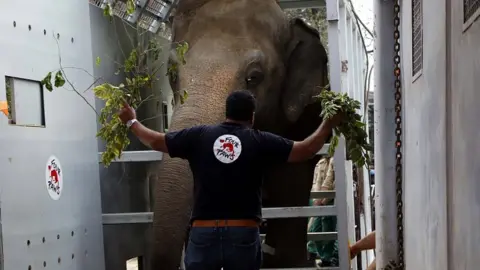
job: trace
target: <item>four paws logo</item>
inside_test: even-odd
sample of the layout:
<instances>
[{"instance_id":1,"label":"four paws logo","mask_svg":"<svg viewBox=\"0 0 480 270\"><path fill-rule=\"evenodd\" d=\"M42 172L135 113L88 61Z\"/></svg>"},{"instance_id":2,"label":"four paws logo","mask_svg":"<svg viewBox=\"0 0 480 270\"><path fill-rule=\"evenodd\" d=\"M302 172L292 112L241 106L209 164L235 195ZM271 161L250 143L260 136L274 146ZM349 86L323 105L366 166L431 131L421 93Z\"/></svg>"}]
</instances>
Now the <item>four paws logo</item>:
<instances>
[{"instance_id":1,"label":"four paws logo","mask_svg":"<svg viewBox=\"0 0 480 270\"><path fill-rule=\"evenodd\" d=\"M241 153L242 149L241 141L237 136L233 135L226 134L219 137L215 140L213 147L213 151L216 158L221 162L227 164L231 163L238 159Z\"/></svg>"},{"instance_id":2,"label":"four paws logo","mask_svg":"<svg viewBox=\"0 0 480 270\"><path fill-rule=\"evenodd\" d=\"M60 162L59 161L56 157L52 156L51 156L48 161L46 167L46 180L47 190L49 194L52 199L57 200L59 199L63 190L63 173Z\"/></svg>"}]
</instances>

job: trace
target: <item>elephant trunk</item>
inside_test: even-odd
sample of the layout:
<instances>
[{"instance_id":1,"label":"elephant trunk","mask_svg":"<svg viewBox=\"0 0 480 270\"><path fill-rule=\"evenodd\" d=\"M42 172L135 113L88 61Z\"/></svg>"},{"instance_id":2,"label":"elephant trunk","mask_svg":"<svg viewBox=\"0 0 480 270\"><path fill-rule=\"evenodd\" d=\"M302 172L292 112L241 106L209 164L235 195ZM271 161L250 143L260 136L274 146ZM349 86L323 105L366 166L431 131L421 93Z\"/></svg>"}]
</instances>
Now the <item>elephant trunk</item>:
<instances>
[{"instance_id":1,"label":"elephant trunk","mask_svg":"<svg viewBox=\"0 0 480 270\"><path fill-rule=\"evenodd\" d=\"M180 263L182 249L192 208L193 184L192 174L187 161L165 155L161 165L155 171L156 179L154 191L154 214L153 229L154 235L152 263L153 269L177 270ZM179 92L188 91L188 96L184 104L177 104L173 114L169 131L179 130L201 124L212 124L220 122L224 117L225 100L230 88L229 82L234 78L235 72L229 72L228 66L224 63L205 65L205 63L197 64L187 59L187 63L180 71L180 77ZM222 69L216 68L221 66Z\"/></svg>"}]
</instances>

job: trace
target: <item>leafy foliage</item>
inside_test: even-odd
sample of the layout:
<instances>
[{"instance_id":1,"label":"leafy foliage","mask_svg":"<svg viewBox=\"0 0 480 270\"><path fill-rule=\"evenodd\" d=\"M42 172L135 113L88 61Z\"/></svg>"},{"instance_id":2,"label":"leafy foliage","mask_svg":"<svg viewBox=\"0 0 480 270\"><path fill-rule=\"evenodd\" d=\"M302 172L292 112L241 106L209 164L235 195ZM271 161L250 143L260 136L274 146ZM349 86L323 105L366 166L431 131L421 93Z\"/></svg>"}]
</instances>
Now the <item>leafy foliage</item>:
<instances>
[{"instance_id":1,"label":"leafy foliage","mask_svg":"<svg viewBox=\"0 0 480 270\"><path fill-rule=\"evenodd\" d=\"M63 74L61 70L59 70L55 73L53 83L52 85L52 72L50 72L41 80L41 84L49 91L53 91L53 86L58 87L56 88L64 86L65 82L65 80Z\"/></svg>"},{"instance_id":2,"label":"leafy foliage","mask_svg":"<svg viewBox=\"0 0 480 270\"><path fill-rule=\"evenodd\" d=\"M340 135L344 136L346 143L347 154L354 163L359 167L370 164L369 152L373 150L369 144L367 134L365 128L366 124L362 121L362 117L356 112L361 108L361 103L358 101L349 97L346 93L336 93L332 91L323 90L317 97L322 105L322 111L321 116L325 119L329 119L339 113L344 113L345 120L338 126L334 128L335 134L332 139L328 151L329 156L333 156L335 149L338 145Z\"/></svg>"},{"instance_id":3,"label":"leafy foliage","mask_svg":"<svg viewBox=\"0 0 480 270\"><path fill-rule=\"evenodd\" d=\"M145 102L152 99L152 97L142 97L141 92L147 88L152 88L153 84L157 79L156 75L163 63L159 64L158 62L162 49L154 39L150 39L147 46L138 41L138 45L132 49L122 64L116 63L117 67L116 76L122 71L125 76L125 80L121 83L117 85L107 82L93 87L94 95L105 102L105 106L101 110L98 120L101 125L101 127L96 136L106 142L106 148L101 157L101 161L105 166L109 166L112 161L120 157L124 149L129 145L130 141L128 138L128 129L121 121L117 114L122 107L124 103L128 103L132 108L137 109ZM64 86L66 79L63 72L64 68L62 67L55 73L49 72L41 82L44 87L50 91L56 88ZM179 60L180 64L186 64L185 55L189 48L187 43L185 42L176 45L176 53ZM104 15L111 19L113 15L113 9L112 4L107 4L104 10ZM132 14L136 8L133 0L127 0L127 13ZM168 73L176 73L178 63L168 69ZM188 93L184 91L180 98L182 104L188 96ZM100 67L102 60L99 56L95 60L95 65ZM136 30L141 33L145 33L143 29ZM73 83L68 84L74 88ZM78 94L81 96L77 90L73 89Z\"/></svg>"}]
</instances>

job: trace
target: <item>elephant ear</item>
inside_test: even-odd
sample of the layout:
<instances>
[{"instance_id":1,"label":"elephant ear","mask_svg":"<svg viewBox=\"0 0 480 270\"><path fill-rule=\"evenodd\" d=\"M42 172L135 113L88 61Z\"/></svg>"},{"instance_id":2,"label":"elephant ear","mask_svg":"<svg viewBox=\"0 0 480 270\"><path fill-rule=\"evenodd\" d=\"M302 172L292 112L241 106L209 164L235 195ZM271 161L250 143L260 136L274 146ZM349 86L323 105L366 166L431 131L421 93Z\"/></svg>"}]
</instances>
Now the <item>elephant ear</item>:
<instances>
[{"instance_id":1,"label":"elephant ear","mask_svg":"<svg viewBox=\"0 0 480 270\"><path fill-rule=\"evenodd\" d=\"M321 42L318 31L307 25L303 20L297 18L290 21L290 31L291 35L286 46L286 74L281 103L287 119L291 122L296 122L306 107L313 102L313 96L318 94L328 83L328 70L327 66L328 60L327 53Z\"/></svg>"}]
</instances>

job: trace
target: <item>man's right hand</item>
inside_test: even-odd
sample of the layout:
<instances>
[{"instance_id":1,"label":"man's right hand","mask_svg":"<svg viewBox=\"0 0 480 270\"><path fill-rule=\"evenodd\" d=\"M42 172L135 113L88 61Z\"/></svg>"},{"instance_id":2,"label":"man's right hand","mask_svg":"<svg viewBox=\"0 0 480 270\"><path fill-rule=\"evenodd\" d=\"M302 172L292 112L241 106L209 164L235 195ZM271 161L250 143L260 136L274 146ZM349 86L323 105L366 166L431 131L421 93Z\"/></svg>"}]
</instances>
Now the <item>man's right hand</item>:
<instances>
[{"instance_id":1,"label":"man's right hand","mask_svg":"<svg viewBox=\"0 0 480 270\"><path fill-rule=\"evenodd\" d=\"M129 121L133 119L136 119L136 113L134 109L127 103L125 101L124 106L119 112L118 115L122 122L125 124Z\"/></svg>"}]
</instances>

